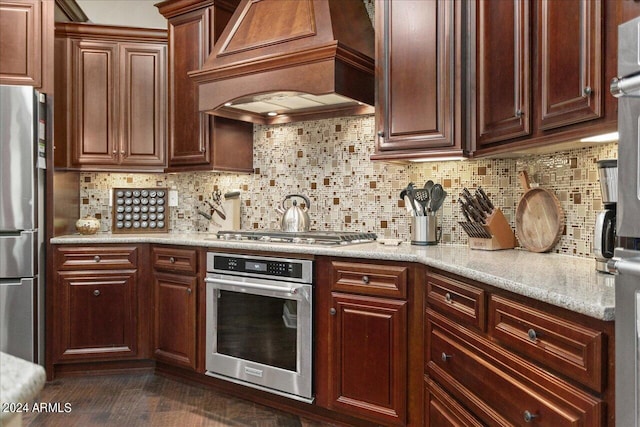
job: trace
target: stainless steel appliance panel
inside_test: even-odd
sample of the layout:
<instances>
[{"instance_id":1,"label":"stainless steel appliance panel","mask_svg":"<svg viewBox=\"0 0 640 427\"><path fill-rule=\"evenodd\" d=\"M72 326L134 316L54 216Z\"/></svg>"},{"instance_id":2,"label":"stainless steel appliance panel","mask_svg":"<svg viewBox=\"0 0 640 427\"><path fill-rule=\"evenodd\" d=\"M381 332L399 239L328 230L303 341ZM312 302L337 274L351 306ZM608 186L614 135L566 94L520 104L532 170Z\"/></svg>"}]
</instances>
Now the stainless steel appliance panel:
<instances>
[{"instance_id":1,"label":"stainless steel appliance panel","mask_svg":"<svg viewBox=\"0 0 640 427\"><path fill-rule=\"evenodd\" d=\"M36 210L36 186L37 174L36 163L37 159L36 130L39 123L37 103L37 94L32 87L24 86L10 86L0 85L0 183L0 232L8 230L29 230L37 227Z\"/></svg>"},{"instance_id":2,"label":"stainless steel appliance panel","mask_svg":"<svg viewBox=\"0 0 640 427\"><path fill-rule=\"evenodd\" d=\"M640 98L628 97L622 97L618 99L619 118L618 125L619 129L618 158L618 182L617 229L618 236L635 237L640 237L640 135L638 130L640 123Z\"/></svg>"},{"instance_id":3,"label":"stainless steel appliance panel","mask_svg":"<svg viewBox=\"0 0 640 427\"><path fill-rule=\"evenodd\" d=\"M610 263L617 274L616 281L616 320L615 324L616 346L616 425L625 426L640 426L640 251L626 250L618 248L615 253L615 257Z\"/></svg>"},{"instance_id":4,"label":"stainless steel appliance panel","mask_svg":"<svg viewBox=\"0 0 640 427\"><path fill-rule=\"evenodd\" d=\"M38 231L20 231L11 233L0 233L0 255L0 278L15 278L32 277L37 274L37 259L36 255L38 235Z\"/></svg>"},{"instance_id":5,"label":"stainless steel appliance panel","mask_svg":"<svg viewBox=\"0 0 640 427\"><path fill-rule=\"evenodd\" d=\"M219 376L249 385L255 385L264 390L309 402L312 398L312 286L303 284L217 274L209 274L205 280L206 284L207 309L206 366L209 375ZM295 352L291 361L291 355L275 356L276 362L269 353L284 350L275 342L283 336L266 323L264 316L268 306L275 304L280 307L278 318L284 329L283 308L286 301L296 301L296 326L290 331L293 335L284 346ZM249 298L259 306L247 306L246 311L250 318L245 321L239 318L245 314L237 313L238 319L225 319L221 316L222 304L227 304L235 296L241 303ZM245 344L234 351L222 341L223 331L232 327ZM251 336L255 332L262 336ZM253 310L254 316L249 314Z\"/></svg>"},{"instance_id":6,"label":"stainless steel appliance panel","mask_svg":"<svg viewBox=\"0 0 640 427\"><path fill-rule=\"evenodd\" d=\"M639 217L640 207L640 136L638 130L640 123L640 17L618 26L618 77L613 79L611 86L611 93L618 98L618 129L619 133L618 154L618 193L617 232L618 236L633 237L640 237L640 221Z\"/></svg>"},{"instance_id":7,"label":"stainless steel appliance panel","mask_svg":"<svg viewBox=\"0 0 640 427\"><path fill-rule=\"evenodd\" d=\"M0 351L16 356L29 361L34 361L35 341L35 315L34 294L37 284L37 278L24 278L22 279L0 279Z\"/></svg>"},{"instance_id":8,"label":"stainless steel appliance panel","mask_svg":"<svg viewBox=\"0 0 640 427\"><path fill-rule=\"evenodd\" d=\"M614 256L608 263L609 271L617 275L615 280L616 294L616 320L615 324L616 358L616 406L616 425L625 426L640 426L640 252L638 244L640 236L640 43L640 17L619 26L619 50L618 77L611 82L611 93L618 98L618 127L619 132L618 155L618 182L617 233L624 248L615 248Z\"/></svg>"}]
</instances>

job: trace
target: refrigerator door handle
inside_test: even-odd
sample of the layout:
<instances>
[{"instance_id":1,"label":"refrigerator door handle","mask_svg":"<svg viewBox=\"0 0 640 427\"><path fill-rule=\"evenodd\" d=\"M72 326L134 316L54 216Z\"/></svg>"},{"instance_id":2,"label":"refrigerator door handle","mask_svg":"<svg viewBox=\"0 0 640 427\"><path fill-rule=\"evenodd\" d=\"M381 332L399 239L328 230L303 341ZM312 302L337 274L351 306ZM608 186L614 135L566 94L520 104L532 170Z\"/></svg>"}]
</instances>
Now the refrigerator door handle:
<instances>
[{"instance_id":1,"label":"refrigerator door handle","mask_svg":"<svg viewBox=\"0 0 640 427\"><path fill-rule=\"evenodd\" d=\"M610 87L610 91L613 96L617 98L625 96L636 97L640 97L640 74L631 76L625 78L621 78L615 77L611 80Z\"/></svg>"},{"instance_id":2,"label":"refrigerator door handle","mask_svg":"<svg viewBox=\"0 0 640 427\"><path fill-rule=\"evenodd\" d=\"M640 276L640 257L636 257L634 258L628 258L624 259L618 258L614 258L610 259L607 263L607 268L610 273L617 275L633 275Z\"/></svg>"}]
</instances>

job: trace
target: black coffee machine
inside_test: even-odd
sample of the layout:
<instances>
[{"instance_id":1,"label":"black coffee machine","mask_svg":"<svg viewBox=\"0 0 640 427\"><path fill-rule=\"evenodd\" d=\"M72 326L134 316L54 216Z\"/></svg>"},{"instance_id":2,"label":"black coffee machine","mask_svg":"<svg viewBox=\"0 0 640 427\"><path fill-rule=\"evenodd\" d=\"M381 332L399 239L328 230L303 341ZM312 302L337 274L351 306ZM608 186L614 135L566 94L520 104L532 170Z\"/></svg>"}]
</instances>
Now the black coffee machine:
<instances>
[{"instance_id":1,"label":"black coffee machine","mask_svg":"<svg viewBox=\"0 0 640 427\"><path fill-rule=\"evenodd\" d=\"M617 173L617 159L609 159L597 161L602 198L604 210L597 212L594 233L593 249L596 261L596 269L601 272L608 273L607 262L613 255L616 244L616 210L618 183Z\"/></svg>"}]
</instances>

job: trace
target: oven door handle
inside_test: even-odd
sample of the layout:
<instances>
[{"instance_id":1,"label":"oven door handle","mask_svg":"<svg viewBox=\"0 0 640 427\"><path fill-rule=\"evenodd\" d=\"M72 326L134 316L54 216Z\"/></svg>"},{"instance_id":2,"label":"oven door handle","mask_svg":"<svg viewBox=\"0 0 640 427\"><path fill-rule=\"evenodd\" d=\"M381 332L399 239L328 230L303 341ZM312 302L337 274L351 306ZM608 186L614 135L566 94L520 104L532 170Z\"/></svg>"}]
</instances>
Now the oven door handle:
<instances>
[{"instance_id":1,"label":"oven door handle","mask_svg":"<svg viewBox=\"0 0 640 427\"><path fill-rule=\"evenodd\" d=\"M298 290L304 286L302 285L291 285L291 287L287 288L279 286L270 285L252 282L239 282L236 280L230 280L215 278L206 277L205 282L214 284L215 285L226 285L236 287L241 287L248 288L265 291L270 291L287 294L296 295L298 294Z\"/></svg>"}]
</instances>

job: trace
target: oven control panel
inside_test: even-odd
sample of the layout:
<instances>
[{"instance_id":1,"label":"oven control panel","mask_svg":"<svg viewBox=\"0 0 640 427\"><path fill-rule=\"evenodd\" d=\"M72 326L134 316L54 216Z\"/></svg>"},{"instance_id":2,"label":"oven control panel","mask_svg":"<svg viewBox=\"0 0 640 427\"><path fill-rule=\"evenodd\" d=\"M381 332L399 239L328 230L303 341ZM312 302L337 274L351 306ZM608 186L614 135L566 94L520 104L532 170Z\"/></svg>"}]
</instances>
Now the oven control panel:
<instances>
[{"instance_id":1,"label":"oven control panel","mask_svg":"<svg viewBox=\"0 0 640 427\"><path fill-rule=\"evenodd\" d=\"M311 282L311 269L312 261L306 260L296 260L280 258L223 254L216 254L208 253L207 271L212 272L246 275L257 277L297 279L297 281Z\"/></svg>"}]
</instances>

